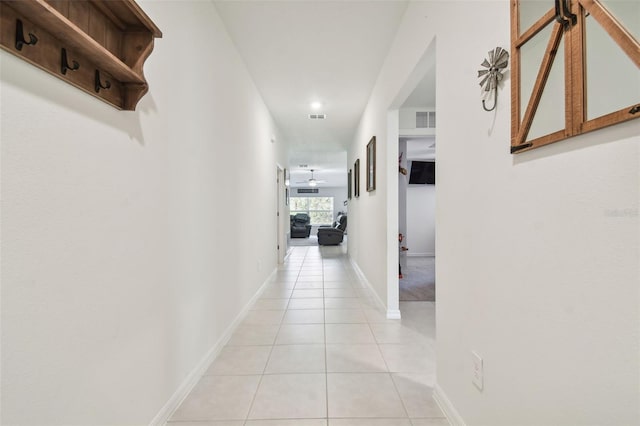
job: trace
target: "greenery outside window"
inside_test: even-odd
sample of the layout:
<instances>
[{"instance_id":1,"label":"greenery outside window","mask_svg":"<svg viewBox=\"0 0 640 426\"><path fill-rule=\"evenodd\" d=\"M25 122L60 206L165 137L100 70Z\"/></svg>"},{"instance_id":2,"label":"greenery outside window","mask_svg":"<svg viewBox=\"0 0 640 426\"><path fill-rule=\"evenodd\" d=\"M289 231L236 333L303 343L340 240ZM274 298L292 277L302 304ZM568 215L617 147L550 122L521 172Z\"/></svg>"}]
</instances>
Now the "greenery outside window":
<instances>
[{"instance_id":1,"label":"greenery outside window","mask_svg":"<svg viewBox=\"0 0 640 426\"><path fill-rule=\"evenodd\" d=\"M333 209L334 201L333 197L290 197L290 214L294 215L298 213L305 213L309 215L311 220L311 225L331 225L333 222Z\"/></svg>"},{"instance_id":2,"label":"greenery outside window","mask_svg":"<svg viewBox=\"0 0 640 426\"><path fill-rule=\"evenodd\" d=\"M640 7L640 0L511 0L512 96L512 132L511 153L521 152L591 131L640 117Z\"/></svg>"}]
</instances>

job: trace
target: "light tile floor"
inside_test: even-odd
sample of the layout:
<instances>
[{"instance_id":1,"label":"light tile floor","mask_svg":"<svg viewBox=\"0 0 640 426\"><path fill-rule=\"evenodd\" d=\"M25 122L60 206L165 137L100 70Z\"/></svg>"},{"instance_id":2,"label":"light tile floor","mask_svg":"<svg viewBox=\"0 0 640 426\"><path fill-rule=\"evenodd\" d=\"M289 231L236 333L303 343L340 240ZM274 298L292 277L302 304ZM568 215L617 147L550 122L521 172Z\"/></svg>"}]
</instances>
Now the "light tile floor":
<instances>
[{"instance_id":1,"label":"light tile floor","mask_svg":"<svg viewBox=\"0 0 640 426\"><path fill-rule=\"evenodd\" d=\"M285 264L281 266L245 319L191 393L173 415L167 426L444 426L449 424L432 397L435 374L435 308L433 302L401 302L402 320L387 320L384 312L376 308L373 296L352 269L342 247L317 247L294 247Z\"/></svg>"}]
</instances>

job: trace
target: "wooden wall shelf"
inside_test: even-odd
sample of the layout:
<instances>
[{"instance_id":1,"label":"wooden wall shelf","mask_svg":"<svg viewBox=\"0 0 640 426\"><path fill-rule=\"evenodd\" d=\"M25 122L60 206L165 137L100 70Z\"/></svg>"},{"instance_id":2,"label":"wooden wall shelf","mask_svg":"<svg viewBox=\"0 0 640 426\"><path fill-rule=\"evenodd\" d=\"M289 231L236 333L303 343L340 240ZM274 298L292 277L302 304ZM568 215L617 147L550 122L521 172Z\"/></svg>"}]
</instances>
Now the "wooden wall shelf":
<instances>
[{"instance_id":1,"label":"wooden wall shelf","mask_svg":"<svg viewBox=\"0 0 640 426\"><path fill-rule=\"evenodd\" d=\"M162 38L162 33L138 5L132 0L0 0L0 47L121 110L134 110L138 102L149 89L143 73L144 62L152 52L155 38ZM21 46L20 38L25 41Z\"/></svg>"}]
</instances>

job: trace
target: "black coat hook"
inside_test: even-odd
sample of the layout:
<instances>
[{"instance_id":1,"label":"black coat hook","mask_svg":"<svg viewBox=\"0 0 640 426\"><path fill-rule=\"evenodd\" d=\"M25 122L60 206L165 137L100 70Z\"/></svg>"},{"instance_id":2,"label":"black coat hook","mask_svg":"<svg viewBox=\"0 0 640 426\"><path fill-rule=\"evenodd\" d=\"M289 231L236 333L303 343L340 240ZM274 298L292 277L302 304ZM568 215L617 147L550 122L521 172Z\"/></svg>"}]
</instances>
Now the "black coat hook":
<instances>
[{"instance_id":1,"label":"black coat hook","mask_svg":"<svg viewBox=\"0 0 640 426\"><path fill-rule=\"evenodd\" d=\"M489 109L487 108L485 104L485 100L482 100L482 105L484 110L488 112L489 112L495 109L497 105L497 87L498 86L494 87L494 100L493 107Z\"/></svg>"},{"instance_id":2,"label":"black coat hook","mask_svg":"<svg viewBox=\"0 0 640 426\"><path fill-rule=\"evenodd\" d=\"M73 66L70 66L68 62L66 49L62 47L61 52L61 72L64 76L68 70L74 71L79 69L80 65L76 60L72 61Z\"/></svg>"},{"instance_id":3,"label":"black coat hook","mask_svg":"<svg viewBox=\"0 0 640 426\"><path fill-rule=\"evenodd\" d=\"M18 18L16 21L16 35L15 46L17 50L21 51L24 45L34 45L38 42L38 38L32 33L28 33L29 41L26 41L24 36L23 25L22 21Z\"/></svg>"},{"instance_id":4,"label":"black coat hook","mask_svg":"<svg viewBox=\"0 0 640 426\"><path fill-rule=\"evenodd\" d=\"M99 70L95 70L95 89L96 93L100 93L100 89L108 89L112 86L111 85L110 81L106 80L105 81L104 85L102 84Z\"/></svg>"}]
</instances>

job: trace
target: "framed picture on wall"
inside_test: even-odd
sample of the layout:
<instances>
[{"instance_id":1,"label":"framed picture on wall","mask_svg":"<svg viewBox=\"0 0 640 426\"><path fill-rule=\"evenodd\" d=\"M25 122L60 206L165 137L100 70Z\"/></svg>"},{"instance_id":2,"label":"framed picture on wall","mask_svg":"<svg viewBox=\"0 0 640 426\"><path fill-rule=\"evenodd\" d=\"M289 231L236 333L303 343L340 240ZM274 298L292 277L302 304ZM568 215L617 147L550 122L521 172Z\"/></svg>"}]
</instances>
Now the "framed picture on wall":
<instances>
[{"instance_id":1,"label":"framed picture on wall","mask_svg":"<svg viewBox=\"0 0 640 426\"><path fill-rule=\"evenodd\" d=\"M366 187L367 192L375 191L376 187L376 138L377 137L373 136L367 145L367 150L366 165L367 169L366 176L367 176Z\"/></svg>"},{"instance_id":2,"label":"framed picture on wall","mask_svg":"<svg viewBox=\"0 0 640 426\"><path fill-rule=\"evenodd\" d=\"M352 171L353 170L349 169L348 174L348 199L351 199L352 197Z\"/></svg>"},{"instance_id":3,"label":"framed picture on wall","mask_svg":"<svg viewBox=\"0 0 640 426\"><path fill-rule=\"evenodd\" d=\"M360 195L359 191L360 179L359 181L360 169L360 161L361 160L357 159L354 164L354 195L356 198Z\"/></svg>"}]
</instances>

